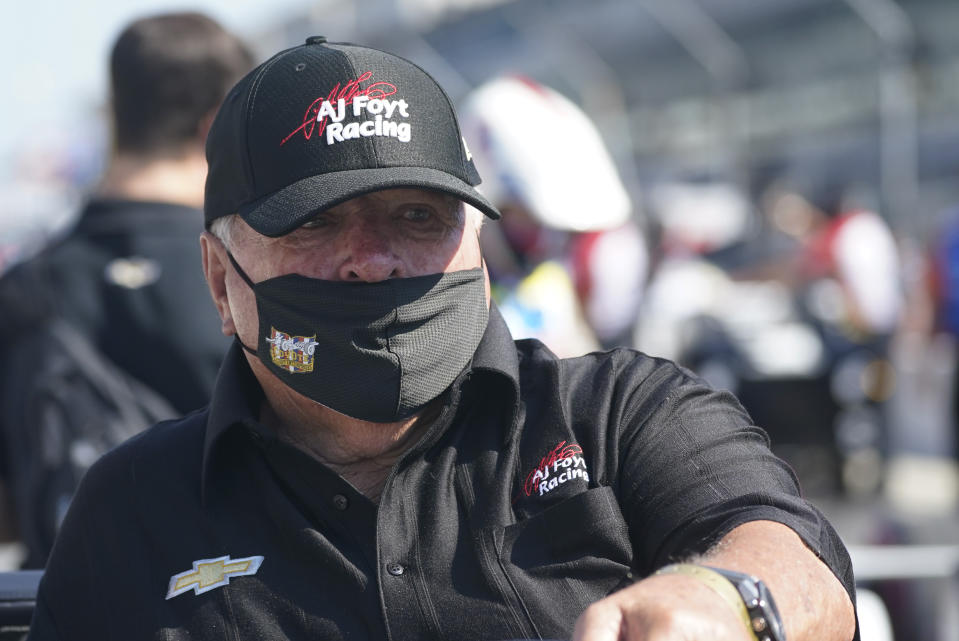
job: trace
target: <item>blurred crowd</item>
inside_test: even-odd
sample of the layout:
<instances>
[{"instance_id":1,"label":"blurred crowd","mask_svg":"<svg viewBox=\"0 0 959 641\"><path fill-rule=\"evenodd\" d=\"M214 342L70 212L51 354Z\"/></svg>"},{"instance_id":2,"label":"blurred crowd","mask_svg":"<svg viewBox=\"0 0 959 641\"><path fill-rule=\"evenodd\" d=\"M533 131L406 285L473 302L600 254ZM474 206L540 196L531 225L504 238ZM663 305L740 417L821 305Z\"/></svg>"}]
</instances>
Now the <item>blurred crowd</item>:
<instances>
[{"instance_id":1,"label":"blurred crowd","mask_svg":"<svg viewBox=\"0 0 959 641\"><path fill-rule=\"evenodd\" d=\"M623 345L680 362L717 386L734 392L771 439L773 449L792 465L808 494L841 505L881 505L890 518L876 518L859 542L916 542L925 537L909 523L954 521L959 511L959 377L956 373L959 333L959 206L934 218L942 222L924 238L891 227L875 195L876 185L845 184L832 175L786 166L760 172L746 183L723 175L688 175L627 189L596 125L568 97L527 77L501 75L475 88L460 103L463 135L484 180L481 189L504 214L501 223L485 225L482 239L495 299L516 338L539 338L562 357ZM75 235L80 210L90 193L104 188L98 172L104 163L94 154L60 149L23 161L0 189L0 274ZM153 277L122 248L111 265L127 270L96 275L127 292L151 285ZM192 276L200 280L198 251ZM5 535L18 535L8 521Z\"/></svg>"}]
</instances>

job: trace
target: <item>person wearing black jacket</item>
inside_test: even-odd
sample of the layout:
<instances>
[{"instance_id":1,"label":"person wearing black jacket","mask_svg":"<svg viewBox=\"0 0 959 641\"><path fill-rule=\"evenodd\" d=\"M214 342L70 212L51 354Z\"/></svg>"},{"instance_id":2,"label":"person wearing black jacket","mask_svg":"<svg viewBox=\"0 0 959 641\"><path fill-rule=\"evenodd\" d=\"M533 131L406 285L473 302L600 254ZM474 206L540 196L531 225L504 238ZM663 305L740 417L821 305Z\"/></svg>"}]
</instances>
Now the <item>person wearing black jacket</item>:
<instances>
[{"instance_id":1,"label":"person wearing black jacket","mask_svg":"<svg viewBox=\"0 0 959 641\"><path fill-rule=\"evenodd\" d=\"M38 350L31 363L29 344L45 340L47 323L55 322L70 329L73 344L82 340L96 356L163 402L171 414L193 411L208 403L218 367L229 343L216 329L216 310L210 303L202 274L197 238L203 227L201 207L207 166L202 149L211 120L228 89L254 65L246 45L212 19L199 13L172 13L140 18L125 28L115 41L110 60L113 153L101 181L64 237L4 275L0 283L3 377L0 399L0 469L16 500L20 534L29 549L25 567L42 567L75 480L96 454L118 441L97 425L88 423L56 430L34 414L34 407L18 407L30 400L33 373L44 366ZM61 393L68 412L83 413L82 402L64 389ZM149 425L125 425L114 433L128 435Z\"/></svg>"},{"instance_id":2,"label":"person wearing black jacket","mask_svg":"<svg viewBox=\"0 0 959 641\"><path fill-rule=\"evenodd\" d=\"M167 399L179 413L205 406L226 344L208 328L216 312L207 300L195 239L204 226L200 210L207 167L202 148L210 122L228 89L254 65L244 44L209 17L192 12L145 17L131 23L117 38L110 58L111 98L114 152L103 178L69 234L25 268L40 270L39 294L50 301L56 313L70 319L115 363ZM188 333L177 328L194 325Z\"/></svg>"},{"instance_id":3,"label":"person wearing black jacket","mask_svg":"<svg viewBox=\"0 0 959 641\"><path fill-rule=\"evenodd\" d=\"M110 452L91 468L71 506L39 591L31 639L449 639L570 638L581 641L669 639L835 641L857 638L852 567L841 540L819 512L802 498L794 474L768 449L768 440L731 395L717 391L675 364L624 348L561 360L535 339L514 341L489 295L489 281L479 246L480 225L501 215L474 187L480 183L448 97L429 75L411 63L381 51L314 38L279 53L244 78L227 97L208 136L203 265L223 332L235 339L219 374L210 408L157 425Z\"/></svg>"}]
</instances>

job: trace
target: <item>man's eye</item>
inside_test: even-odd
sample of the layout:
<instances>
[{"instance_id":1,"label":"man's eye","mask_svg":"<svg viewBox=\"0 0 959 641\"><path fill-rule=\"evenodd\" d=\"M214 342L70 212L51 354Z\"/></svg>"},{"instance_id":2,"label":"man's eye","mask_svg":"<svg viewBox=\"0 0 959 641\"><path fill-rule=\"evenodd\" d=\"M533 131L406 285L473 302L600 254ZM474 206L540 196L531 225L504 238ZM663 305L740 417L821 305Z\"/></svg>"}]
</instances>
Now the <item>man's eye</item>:
<instances>
[{"instance_id":1,"label":"man's eye","mask_svg":"<svg viewBox=\"0 0 959 641\"><path fill-rule=\"evenodd\" d=\"M330 219L331 217L325 214L318 214L300 226L303 228L310 229L321 228L327 226L332 222Z\"/></svg>"},{"instance_id":2,"label":"man's eye","mask_svg":"<svg viewBox=\"0 0 959 641\"><path fill-rule=\"evenodd\" d=\"M408 221L413 222L427 222L433 218L433 212L430 208L422 207L408 207L403 212L403 218Z\"/></svg>"}]
</instances>

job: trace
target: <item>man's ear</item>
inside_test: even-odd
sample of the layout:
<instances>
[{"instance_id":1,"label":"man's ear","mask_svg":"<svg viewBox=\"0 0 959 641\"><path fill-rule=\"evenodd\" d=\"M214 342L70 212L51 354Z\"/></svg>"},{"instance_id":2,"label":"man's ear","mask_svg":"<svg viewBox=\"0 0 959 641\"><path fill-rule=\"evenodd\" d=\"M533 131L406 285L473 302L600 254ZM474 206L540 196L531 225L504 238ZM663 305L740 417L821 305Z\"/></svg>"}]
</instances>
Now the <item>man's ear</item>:
<instances>
[{"instance_id":1,"label":"man's ear","mask_svg":"<svg viewBox=\"0 0 959 641\"><path fill-rule=\"evenodd\" d=\"M221 318L221 330L227 337L236 334L236 328L233 320L226 280L228 271L231 267L227 255L227 251L221 240L209 232L205 230L200 237L202 264L204 273L212 299Z\"/></svg>"}]
</instances>

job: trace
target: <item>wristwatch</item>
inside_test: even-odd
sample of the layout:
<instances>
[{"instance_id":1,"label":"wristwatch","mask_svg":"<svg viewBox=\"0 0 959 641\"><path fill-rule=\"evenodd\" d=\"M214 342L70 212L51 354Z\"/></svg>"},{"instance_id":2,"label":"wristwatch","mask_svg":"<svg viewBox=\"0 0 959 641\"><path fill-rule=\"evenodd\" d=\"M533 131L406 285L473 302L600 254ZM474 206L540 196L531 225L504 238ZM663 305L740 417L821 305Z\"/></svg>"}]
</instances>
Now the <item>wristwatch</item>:
<instances>
[{"instance_id":1,"label":"wristwatch","mask_svg":"<svg viewBox=\"0 0 959 641\"><path fill-rule=\"evenodd\" d=\"M781 618L772 595L762 581L756 577L751 575L726 569L708 566L703 566L721 575L730 581L739 594L746 608L750 622L750 626L758 641L785 641L786 637Z\"/></svg>"},{"instance_id":2,"label":"wristwatch","mask_svg":"<svg viewBox=\"0 0 959 641\"><path fill-rule=\"evenodd\" d=\"M752 575L716 567L687 563L679 563L666 566L658 570L655 574L681 574L693 577L712 588L737 611L741 619L757 641L785 641L786 637L781 618L772 596L765 584L758 578Z\"/></svg>"}]
</instances>

